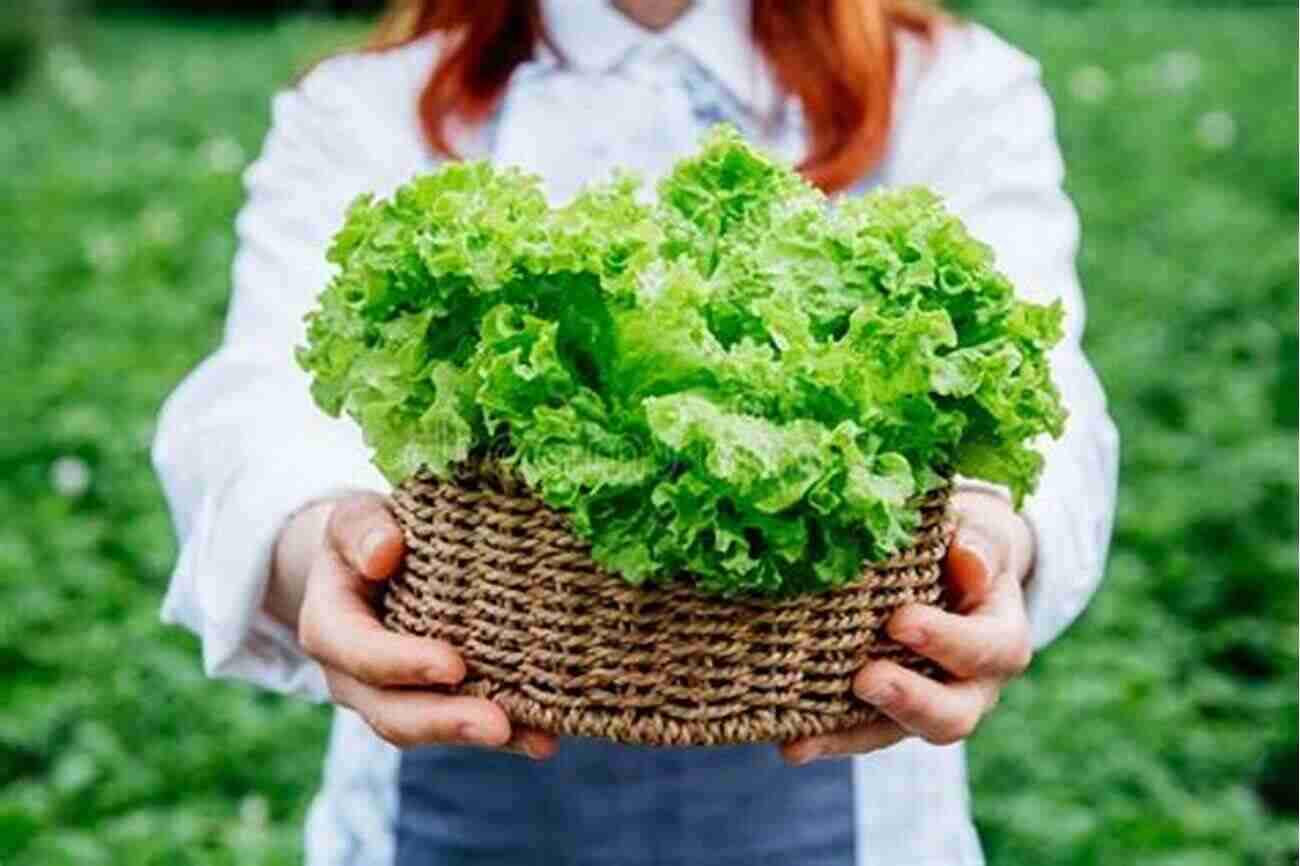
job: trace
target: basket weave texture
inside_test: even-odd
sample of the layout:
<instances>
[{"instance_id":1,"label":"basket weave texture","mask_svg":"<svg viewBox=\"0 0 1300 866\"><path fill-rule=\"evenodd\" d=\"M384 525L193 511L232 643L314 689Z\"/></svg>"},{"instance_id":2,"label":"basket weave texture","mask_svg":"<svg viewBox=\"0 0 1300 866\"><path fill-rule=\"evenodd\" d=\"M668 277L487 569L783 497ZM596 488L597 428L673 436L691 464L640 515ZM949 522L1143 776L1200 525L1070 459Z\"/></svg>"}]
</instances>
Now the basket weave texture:
<instances>
[{"instance_id":1,"label":"basket weave texture","mask_svg":"<svg viewBox=\"0 0 1300 866\"><path fill-rule=\"evenodd\" d=\"M782 599L722 598L697 593L687 584L636 588L599 567L563 518L497 464L486 461L462 465L453 481L441 482L419 473L394 492L394 508L406 534L407 558L380 602L385 623L392 630L448 640L465 658L468 676L452 691L494 699L514 722L556 734L591 736L644 745L716 745L784 740L845 729L874 719L875 711L853 698L852 677L867 660L885 658L931 673L928 663L888 638L882 629L892 610L907 602L942 603L941 563L952 533L945 516L949 489L930 494L923 502L921 527L914 546L884 562L869 564L859 582L831 592Z\"/></svg>"}]
</instances>

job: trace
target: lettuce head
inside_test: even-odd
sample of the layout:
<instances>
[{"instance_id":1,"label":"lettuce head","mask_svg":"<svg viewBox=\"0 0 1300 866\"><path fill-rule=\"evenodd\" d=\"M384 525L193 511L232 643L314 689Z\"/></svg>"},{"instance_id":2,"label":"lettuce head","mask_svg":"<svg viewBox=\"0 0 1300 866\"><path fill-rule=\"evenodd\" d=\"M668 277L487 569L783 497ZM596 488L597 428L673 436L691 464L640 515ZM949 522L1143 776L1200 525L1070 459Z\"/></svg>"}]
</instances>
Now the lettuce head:
<instances>
[{"instance_id":1,"label":"lettuce head","mask_svg":"<svg viewBox=\"0 0 1300 866\"><path fill-rule=\"evenodd\" d=\"M1032 442L1042 434L1060 435L1067 417L1049 372L1047 352L1062 336L1062 309L1020 301L987 248L925 188L884 191L832 203L789 168L765 157L723 126L660 182L654 203L641 201L637 180L625 174L588 188L562 208L549 205L537 177L485 162L453 163L410 182L385 201L365 195L353 204L327 255L338 270L310 315L298 363L313 376L313 398L325 412L355 418L382 472L395 483L422 469L445 478L456 463L487 452L507 462L549 505L567 514L599 562L632 583L687 579L708 592L778 594L829 589L851 581L867 562L909 545L919 522L918 498L954 472L1007 485L1018 502L1034 488L1043 462Z\"/></svg>"}]
</instances>

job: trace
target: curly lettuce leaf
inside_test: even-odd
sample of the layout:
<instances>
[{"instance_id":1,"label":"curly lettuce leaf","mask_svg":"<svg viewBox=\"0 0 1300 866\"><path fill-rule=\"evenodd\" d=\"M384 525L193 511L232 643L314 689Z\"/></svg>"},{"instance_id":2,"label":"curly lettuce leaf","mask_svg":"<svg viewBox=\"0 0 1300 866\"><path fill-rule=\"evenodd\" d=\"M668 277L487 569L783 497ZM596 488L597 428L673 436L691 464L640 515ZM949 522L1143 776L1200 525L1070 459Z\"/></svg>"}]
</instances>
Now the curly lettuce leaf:
<instances>
[{"instance_id":1,"label":"curly lettuce leaf","mask_svg":"<svg viewBox=\"0 0 1300 866\"><path fill-rule=\"evenodd\" d=\"M919 519L919 498L954 471L1008 485L1018 501L1032 491L1043 466L1035 440L1063 432L1066 416L1051 376L1048 352L1062 338L1062 308L1021 302L985 246L923 188L885 191L832 203L788 167L774 162L722 127L659 183L655 202L645 203L631 174L591 186L561 208L548 205L536 177L482 162L450 164L399 189L389 201L363 196L354 203L327 256L339 268L310 315L298 361L312 376L312 395L324 411L356 419L380 469L396 483L422 467L445 478L457 462L486 453L506 461L549 505L566 513L599 562L634 583L689 579L708 592L774 594L822 590L852 581L865 560L878 559L911 544Z\"/></svg>"}]
</instances>

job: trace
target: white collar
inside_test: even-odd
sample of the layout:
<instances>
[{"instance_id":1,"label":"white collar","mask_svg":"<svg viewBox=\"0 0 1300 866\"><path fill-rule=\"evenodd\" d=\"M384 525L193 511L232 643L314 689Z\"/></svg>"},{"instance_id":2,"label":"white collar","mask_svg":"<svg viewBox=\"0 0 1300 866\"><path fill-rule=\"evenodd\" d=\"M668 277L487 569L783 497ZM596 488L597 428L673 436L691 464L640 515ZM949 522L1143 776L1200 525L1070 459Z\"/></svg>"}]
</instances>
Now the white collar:
<instances>
[{"instance_id":1,"label":"white collar","mask_svg":"<svg viewBox=\"0 0 1300 866\"><path fill-rule=\"evenodd\" d=\"M637 47L648 42L667 42L682 50L707 70L743 104L758 115L765 115L775 108L778 91L751 37L751 0L696 0L683 16L662 31L654 32L641 27L615 8L609 0L542 0L543 22L551 41L566 62L578 69L600 71L611 69Z\"/></svg>"}]
</instances>

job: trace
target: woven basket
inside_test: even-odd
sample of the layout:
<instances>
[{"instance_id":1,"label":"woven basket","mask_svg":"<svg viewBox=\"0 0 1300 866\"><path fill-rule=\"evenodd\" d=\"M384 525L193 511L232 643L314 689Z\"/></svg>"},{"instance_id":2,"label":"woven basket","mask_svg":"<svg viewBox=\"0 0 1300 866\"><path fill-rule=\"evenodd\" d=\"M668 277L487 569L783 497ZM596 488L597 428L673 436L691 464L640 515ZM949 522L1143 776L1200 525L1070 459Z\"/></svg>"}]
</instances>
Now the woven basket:
<instances>
[{"instance_id":1,"label":"woven basket","mask_svg":"<svg viewBox=\"0 0 1300 866\"><path fill-rule=\"evenodd\" d=\"M465 464L452 482L439 482L419 474L394 491L394 508L406 534L407 558L381 601L385 624L396 631L445 639L463 653L468 673L455 692L494 699L514 722L556 734L603 737L622 742L655 745L714 745L785 740L844 729L873 719L875 712L854 698L850 686L854 673L869 659L888 658L922 671L931 667L884 635L883 626L893 609L907 602L942 603L940 568L952 531L946 519L947 488L924 499L922 525L915 546L885 562L871 565L858 582L837 591L785 599L723 599L694 592L686 583L672 587L634 587L598 567L565 521L495 463Z\"/></svg>"}]
</instances>

